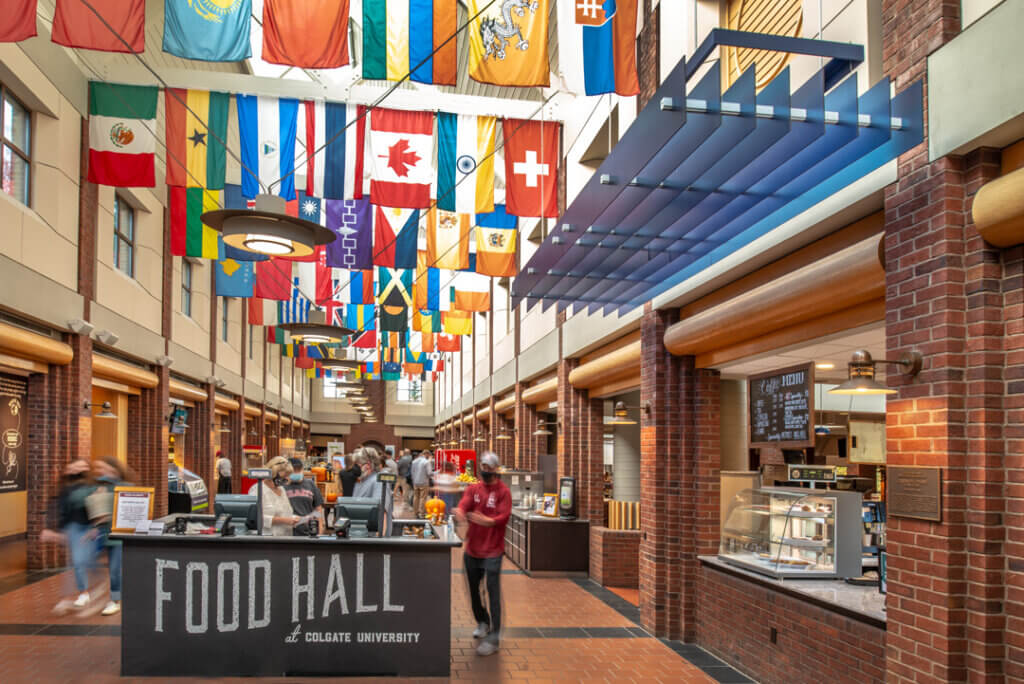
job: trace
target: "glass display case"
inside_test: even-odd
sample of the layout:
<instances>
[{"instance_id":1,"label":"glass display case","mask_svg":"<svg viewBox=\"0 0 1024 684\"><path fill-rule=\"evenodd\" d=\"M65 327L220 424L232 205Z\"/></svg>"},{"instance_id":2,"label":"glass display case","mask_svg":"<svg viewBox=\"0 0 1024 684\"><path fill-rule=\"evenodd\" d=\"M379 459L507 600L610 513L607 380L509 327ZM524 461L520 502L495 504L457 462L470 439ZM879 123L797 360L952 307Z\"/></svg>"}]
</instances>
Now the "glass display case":
<instances>
[{"instance_id":1,"label":"glass display case","mask_svg":"<svg viewBox=\"0 0 1024 684\"><path fill-rule=\"evenodd\" d=\"M860 493L819 489L769 487L741 490L732 496L723 520L719 555L724 560L747 569L778 578L838 578L857 577L862 574L862 547L863 529Z\"/></svg>"}]
</instances>

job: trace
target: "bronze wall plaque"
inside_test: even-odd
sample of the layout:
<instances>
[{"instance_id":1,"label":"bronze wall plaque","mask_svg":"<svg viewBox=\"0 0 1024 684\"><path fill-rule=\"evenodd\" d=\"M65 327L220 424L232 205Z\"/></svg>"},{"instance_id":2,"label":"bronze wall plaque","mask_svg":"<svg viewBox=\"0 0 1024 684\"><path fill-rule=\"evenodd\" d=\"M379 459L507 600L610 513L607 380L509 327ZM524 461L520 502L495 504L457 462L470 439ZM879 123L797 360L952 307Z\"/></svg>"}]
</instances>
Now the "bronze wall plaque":
<instances>
[{"instance_id":1,"label":"bronze wall plaque","mask_svg":"<svg viewBox=\"0 0 1024 684\"><path fill-rule=\"evenodd\" d=\"M888 515L941 522L941 468L933 467L888 466L886 470L886 507Z\"/></svg>"}]
</instances>

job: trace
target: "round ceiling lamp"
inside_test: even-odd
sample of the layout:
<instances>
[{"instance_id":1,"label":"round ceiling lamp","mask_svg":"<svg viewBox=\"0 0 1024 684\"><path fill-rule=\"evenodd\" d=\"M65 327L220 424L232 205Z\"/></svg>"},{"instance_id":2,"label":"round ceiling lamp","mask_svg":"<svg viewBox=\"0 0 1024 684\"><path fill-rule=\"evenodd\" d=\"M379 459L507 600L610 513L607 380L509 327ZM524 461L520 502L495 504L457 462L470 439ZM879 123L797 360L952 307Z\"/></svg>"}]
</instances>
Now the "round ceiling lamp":
<instances>
[{"instance_id":1,"label":"round ceiling lamp","mask_svg":"<svg viewBox=\"0 0 1024 684\"><path fill-rule=\"evenodd\" d=\"M293 340L309 344L315 344L341 342L345 336L354 332L346 328L326 324L324 311L311 311L308 316L308 321L303 323L294 323L280 324L279 328L289 333Z\"/></svg>"},{"instance_id":2,"label":"round ceiling lamp","mask_svg":"<svg viewBox=\"0 0 1024 684\"><path fill-rule=\"evenodd\" d=\"M900 365L906 375L915 376L921 369L924 357L918 352L908 352L899 359L895 360L874 360L869 352L865 350L857 350L853 354L848 365L848 380L829 390L831 394L853 395L868 394L894 394L898 391L878 382L875 378L875 367L877 363Z\"/></svg>"},{"instance_id":3,"label":"round ceiling lamp","mask_svg":"<svg viewBox=\"0 0 1024 684\"><path fill-rule=\"evenodd\" d=\"M357 370L361 364L357 360L328 358L319 361L321 367L334 370Z\"/></svg>"},{"instance_id":4,"label":"round ceiling lamp","mask_svg":"<svg viewBox=\"0 0 1024 684\"><path fill-rule=\"evenodd\" d=\"M236 210L228 209L205 212L201 217L202 223L222 233L225 244L247 251L272 256L302 257L311 255L317 246L330 243L336 238L333 232L315 223L286 214L286 202L283 198L271 195L261 194L255 198L255 209Z\"/></svg>"}]
</instances>

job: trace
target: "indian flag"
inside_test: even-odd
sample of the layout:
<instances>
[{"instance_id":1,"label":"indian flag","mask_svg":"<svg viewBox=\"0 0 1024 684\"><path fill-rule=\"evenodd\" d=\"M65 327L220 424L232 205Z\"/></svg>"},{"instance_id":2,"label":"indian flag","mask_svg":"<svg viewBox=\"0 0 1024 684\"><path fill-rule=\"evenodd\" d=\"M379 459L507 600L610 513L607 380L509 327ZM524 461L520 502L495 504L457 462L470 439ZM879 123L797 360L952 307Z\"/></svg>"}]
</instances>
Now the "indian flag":
<instances>
[{"instance_id":1,"label":"indian flag","mask_svg":"<svg viewBox=\"0 0 1024 684\"><path fill-rule=\"evenodd\" d=\"M440 85L455 85L457 58L455 34L457 29L456 0L363 0L363 78L396 81L403 79L411 71L411 81Z\"/></svg>"},{"instance_id":2,"label":"indian flag","mask_svg":"<svg viewBox=\"0 0 1024 684\"><path fill-rule=\"evenodd\" d=\"M495 182L494 155L497 118L489 116L459 115L447 113L438 113L438 153L437 206L444 210L465 213L487 213L494 210L494 188Z\"/></svg>"},{"instance_id":3,"label":"indian flag","mask_svg":"<svg viewBox=\"0 0 1024 684\"><path fill-rule=\"evenodd\" d=\"M173 255L214 259L222 258L219 252L218 232L202 223L200 217L205 212L222 208L221 191L198 188L172 186L168 188L170 209L171 247Z\"/></svg>"},{"instance_id":4,"label":"indian flag","mask_svg":"<svg viewBox=\"0 0 1024 684\"><path fill-rule=\"evenodd\" d=\"M88 180L93 183L122 187L155 187L155 137L158 87L135 86L90 82L89 121L89 163Z\"/></svg>"}]
</instances>

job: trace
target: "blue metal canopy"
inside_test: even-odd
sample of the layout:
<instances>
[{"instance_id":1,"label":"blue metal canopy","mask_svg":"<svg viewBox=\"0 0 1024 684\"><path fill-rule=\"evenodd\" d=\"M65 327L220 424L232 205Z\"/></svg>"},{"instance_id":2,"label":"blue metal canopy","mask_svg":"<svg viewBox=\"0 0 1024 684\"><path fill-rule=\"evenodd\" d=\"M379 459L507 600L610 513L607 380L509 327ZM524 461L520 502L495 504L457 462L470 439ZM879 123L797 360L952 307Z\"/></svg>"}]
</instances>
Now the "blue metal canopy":
<instances>
[{"instance_id":1,"label":"blue metal canopy","mask_svg":"<svg viewBox=\"0 0 1024 684\"><path fill-rule=\"evenodd\" d=\"M513 283L513 305L524 299L529 303L622 312L643 304L919 144L923 138L923 94L920 80L890 99L890 83L886 77L858 98L856 74L843 78L864 57L861 46L716 29L689 62L682 60L617 144ZM831 61L791 94L788 68L756 94L753 66L722 94L717 62L686 95L686 83L715 46L724 44L832 57Z\"/></svg>"}]
</instances>

